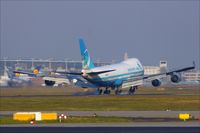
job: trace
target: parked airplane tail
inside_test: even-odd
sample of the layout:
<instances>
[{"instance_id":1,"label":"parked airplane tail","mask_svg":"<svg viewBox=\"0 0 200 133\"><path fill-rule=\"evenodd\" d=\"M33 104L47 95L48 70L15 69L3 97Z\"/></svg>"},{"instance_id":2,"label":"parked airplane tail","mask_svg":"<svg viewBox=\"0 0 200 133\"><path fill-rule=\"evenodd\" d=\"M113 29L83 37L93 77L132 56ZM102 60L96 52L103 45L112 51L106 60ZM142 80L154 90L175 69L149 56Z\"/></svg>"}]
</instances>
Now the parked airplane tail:
<instances>
[{"instance_id":1,"label":"parked airplane tail","mask_svg":"<svg viewBox=\"0 0 200 133\"><path fill-rule=\"evenodd\" d=\"M9 77L7 78L12 78L12 74L10 73L8 68L7 67L6 65L4 68L4 76Z\"/></svg>"},{"instance_id":2,"label":"parked airplane tail","mask_svg":"<svg viewBox=\"0 0 200 133\"><path fill-rule=\"evenodd\" d=\"M38 65L40 66L36 66L35 69L37 69L39 72L42 68L42 65Z\"/></svg>"},{"instance_id":3,"label":"parked airplane tail","mask_svg":"<svg viewBox=\"0 0 200 133\"><path fill-rule=\"evenodd\" d=\"M36 69L33 69L32 73L33 71L33 75L34 73L35 75L39 74L40 70L42 67L41 65L38 66L34 68Z\"/></svg>"},{"instance_id":4,"label":"parked airplane tail","mask_svg":"<svg viewBox=\"0 0 200 133\"><path fill-rule=\"evenodd\" d=\"M82 69L91 69L95 67L92 61L88 51L86 47L83 39L79 39L80 49L82 60Z\"/></svg>"}]
</instances>

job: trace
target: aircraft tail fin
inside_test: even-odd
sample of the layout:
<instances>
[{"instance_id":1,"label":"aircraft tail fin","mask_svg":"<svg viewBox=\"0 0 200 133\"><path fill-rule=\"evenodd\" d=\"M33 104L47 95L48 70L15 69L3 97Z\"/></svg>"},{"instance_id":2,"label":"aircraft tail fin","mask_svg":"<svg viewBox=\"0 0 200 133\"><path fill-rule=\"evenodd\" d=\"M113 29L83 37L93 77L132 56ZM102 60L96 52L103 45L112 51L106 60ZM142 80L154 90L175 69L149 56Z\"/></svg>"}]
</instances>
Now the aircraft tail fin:
<instances>
[{"instance_id":1,"label":"aircraft tail fin","mask_svg":"<svg viewBox=\"0 0 200 133\"><path fill-rule=\"evenodd\" d=\"M32 73L33 71L33 75L34 73L35 75L39 74L40 71L42 67L41 65L38 66L34 68L36 69L33 69Z\"/></svg>"},{"instance_id":2,"label":"aircraft tail fin","mask_svg":"<svg viewBox=\"0 0 200 133\"><path fill-rule=\"evenodd\" d=\"M89 69L87 70L94 68L95 67L92 61L87 48L86 47L83 39L80 38L79 41L80 49L82 60L82 68L85 69Z\"/></svg>"},{"instance_id":3,"label":"aircraft tail fin","mask_svg":"<svg viewBox=\"0 0 200 133\"><path fill-rule=\"evenodd\" d=\"M4 68L4 76L9 77L7 78L12 78L11 72L10 74L8 67L7 69L7 67L6 65Z\"/></svg>"}]
</instances>

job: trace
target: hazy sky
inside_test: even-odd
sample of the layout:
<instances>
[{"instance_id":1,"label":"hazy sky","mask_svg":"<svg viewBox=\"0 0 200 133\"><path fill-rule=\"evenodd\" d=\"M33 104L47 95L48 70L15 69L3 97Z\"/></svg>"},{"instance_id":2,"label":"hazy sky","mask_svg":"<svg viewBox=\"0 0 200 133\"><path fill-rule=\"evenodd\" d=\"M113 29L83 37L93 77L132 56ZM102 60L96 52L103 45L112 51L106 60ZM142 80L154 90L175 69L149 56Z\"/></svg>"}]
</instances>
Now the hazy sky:
<instances>
[{"instance_id":1,"label":"hazy sky","mask_svg":"<svg viewBox=\"0 0 200 133\"><path fill-rule=\"evenodd\" d=\"M200 2L197 0L160 0L162 1L154 0L150 1L146 0L141 1L135 0L118 1L112 0L106 1L78 0L74 1L70 0L45 0L39 1L30 0L26 1L22 0L1 0L1 19L0 23L1 39L1 58L7 57L10 58L39 58L46 59L51 58L64 60L67 58L69 59L80 60L80 56L78 40L79 37L84 38L93 60L108 61L116 60L116 62L122 60L125 52L127 52L129 56L138 58L145 65L157 65L161 59L166 59L170 66L181 66L190 65L194 59L199 65L200 47Z\"/></svg>"}]
</instances>

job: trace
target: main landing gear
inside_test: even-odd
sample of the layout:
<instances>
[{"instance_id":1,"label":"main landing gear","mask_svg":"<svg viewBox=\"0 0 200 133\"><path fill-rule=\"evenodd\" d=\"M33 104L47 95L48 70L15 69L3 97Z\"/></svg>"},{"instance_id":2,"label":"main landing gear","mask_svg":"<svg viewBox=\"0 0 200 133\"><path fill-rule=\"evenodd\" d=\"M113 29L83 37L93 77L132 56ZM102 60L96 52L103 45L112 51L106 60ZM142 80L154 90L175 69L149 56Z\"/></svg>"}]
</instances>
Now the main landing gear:
<instances>
[{"instance_id":1,"label":"main landing gear","mask_svg":"<svg viewBox=\"0 0 200 133\"><path fill-rule=\"evenodd\" d=\"M128 92L129 95L133 95L135 92L137 88L137 86L134 86L130 87L130 88Z\"/></svg>"},{"instance_id":2,"label":"main landing gear","mask_svg":"<svg viewBox=\"0 0 200 133\"><path fill-rule=\"evenodd\" d=\"M117 88L115 91L115 95L118 95L123 91Z\"/></svg>"},{"instance_id":3,"label":"main landing gear","mask_svg":"<svg viewBox=\"0 0 200 133\"><path fill-rule=\"evenodd\" d=\"M107 86L104 91L100 88L97 89L99 95L103 94L106 95L110 95L111 91L112 90L107 89L109 88ZM122 91L121 89L117 88L113 88L111 89L115 90L115 95L119 95Z\"/></svg>"},{"instance_id":4,"label":"main landing gear","mask_svg":"<svg viewBox=\"0 0 200 133\"><path fill-rule=\"evenodd\" d=\"M98 88L98 90L97 90L99 95L104 94L108 95L112 92L107 88L103 91L102 89Z\"/></svg>"},{"instance_id":5,"label":"main landing gear","mask_svg":"<svg viewBox=\"0 0 200 133\"><path fill-rule=\"evenodd\" d=\"M104 90L100 88L98 88L97 91L99 95L103 95L102 94L106 95L110 95L111 92L112 91L107 88L104 89L106 90ZM134 95L134 94L138 87L137 86L134 86L130 87L128 91L128 95ZM113 88L111 89L115 90L115 95L118 95L122 93L122 90L118 88Z\"/></svg>"},{"instance_id":6,"label":"main landing gear","mask_svg":"<svg viewBox=\"0 0 200 133\"><path fill-rule=\"evenodd\" d=\"M107 87L104 91L104 94L110 94L111 91L110 90L109 91Z\"/></svg>"},{"instance_id":7,"label":"main landing gear","mask_svg":"<svg viewBox=\"0 0 200 133\"><path fill-rule=\"evenodd\" d=\"M97 92L98 92L99 95L101 95L103 91L102 89L98 88Z\"/></svg>"}]
</instances>

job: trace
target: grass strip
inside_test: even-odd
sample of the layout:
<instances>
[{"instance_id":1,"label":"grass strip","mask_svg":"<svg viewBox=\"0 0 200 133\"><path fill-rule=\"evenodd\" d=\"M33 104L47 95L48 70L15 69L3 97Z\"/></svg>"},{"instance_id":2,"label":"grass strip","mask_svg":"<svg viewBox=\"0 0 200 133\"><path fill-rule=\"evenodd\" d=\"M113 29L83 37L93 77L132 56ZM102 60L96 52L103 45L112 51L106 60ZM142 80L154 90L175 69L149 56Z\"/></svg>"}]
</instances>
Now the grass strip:
<instances>
[{"instance_id":1,"label":"grass strip","mask_svg":"<svg viewBox=\"0 0 200 133\"><path fill-rule=\"evenodd\" d=\"M167 110L167 109L176 111L180 110L185 111L189 110L198 111L200 106L200 97L198 96L176 96L156 95L150 96L148 95L144 96L138 95L134 95L136 96L69 96L47 97L25 97L5 98L1 98L0 103L0 111L98 111L146 111Z\"/></svg>"}]
</instances>

